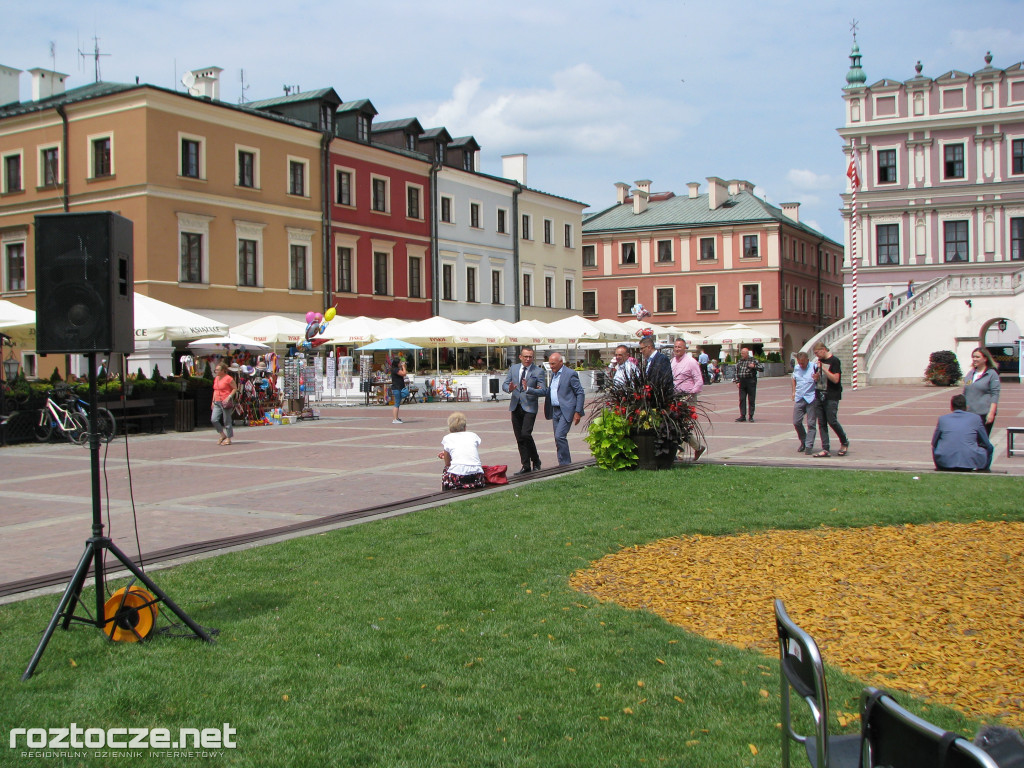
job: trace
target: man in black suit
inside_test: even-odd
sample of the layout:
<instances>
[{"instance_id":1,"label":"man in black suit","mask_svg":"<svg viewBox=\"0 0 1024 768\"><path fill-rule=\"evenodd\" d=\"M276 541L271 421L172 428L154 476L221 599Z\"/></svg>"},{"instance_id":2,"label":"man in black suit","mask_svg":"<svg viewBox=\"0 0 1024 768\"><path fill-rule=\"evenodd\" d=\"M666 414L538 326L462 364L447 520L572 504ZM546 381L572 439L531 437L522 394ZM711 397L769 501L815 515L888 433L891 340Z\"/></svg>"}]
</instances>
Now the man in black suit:
<instances>
[{"instance_id":1,"label":"man in black suit","mask_svg":"<svg viewBox=\"0 0 1024 768\"><path fill-rule=\"evenodd\" d=\"M534 353L532 349L524 347L519 354L520 364L515 364L510 367L503 382L502 391L511 394L510 409L513 428L521 459L522 469L514 474L520 475L541 469L541 463L532 434L538 411L537 398L546 382L543 369L533 364Z\"/></svg>"},{"instance_id":2,"label":"man in black suit","mask_svg":"<svg viewBox=\"0 0 1024 768\"><path fill-rule=\"evenodd\" d=\"M644 366L648 382L653 387L660 389L665 399L671 398L674 392L674 383L670 359L666 356L659 353L655 348L655 341L653 336L643 336L640 341L640 348L643 359L640 365Z\"/></svg>"}]
</instances>

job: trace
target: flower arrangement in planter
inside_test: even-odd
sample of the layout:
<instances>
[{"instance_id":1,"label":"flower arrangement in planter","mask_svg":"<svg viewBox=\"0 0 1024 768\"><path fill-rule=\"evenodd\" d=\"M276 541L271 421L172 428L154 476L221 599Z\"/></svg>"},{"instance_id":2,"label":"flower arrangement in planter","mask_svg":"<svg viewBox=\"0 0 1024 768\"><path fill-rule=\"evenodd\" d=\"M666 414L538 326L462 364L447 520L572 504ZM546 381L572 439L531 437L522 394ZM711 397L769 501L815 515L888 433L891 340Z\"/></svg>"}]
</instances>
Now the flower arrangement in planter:
<instances>
[{"instance_id":1,"label":"flower arrangement in planter","mask_svg":"<svg viewBox=\"0 0 1024 768\"><path fill-rule=\"evenodd\" d=\"M945 350L931 353L924 376L925 380L937 386L953 386L962 378L962 372L958 360L952 351Z\"/></svg>"},{"instance_id":2,"label":"flower arrangement in planter","mask_svg":"<svg viewBox=\"0 0 1024 768\"><path fill-rule=\"evenodd\" d=\"M691 433L703 436L700 419L708 420L707 412L699 402L691 403L688 397L649 379L642 361L624 381L611 379L602 397L595 401L587 418L587 441L599 467L613 469L649 468L651 460L662 466L671 466L679 447ZM644 456L646 451L653 451L653 456Z\"/></svg>"}]
</instances>

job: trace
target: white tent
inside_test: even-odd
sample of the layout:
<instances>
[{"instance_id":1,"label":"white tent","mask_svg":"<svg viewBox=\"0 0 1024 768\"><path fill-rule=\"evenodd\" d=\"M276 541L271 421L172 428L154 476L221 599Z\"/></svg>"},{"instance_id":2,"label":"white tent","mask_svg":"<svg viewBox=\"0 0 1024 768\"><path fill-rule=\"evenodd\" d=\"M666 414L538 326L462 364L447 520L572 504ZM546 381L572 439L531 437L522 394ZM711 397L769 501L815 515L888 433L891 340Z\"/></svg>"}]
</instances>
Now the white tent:
<instances>
[{"instance_id":1,"label":"white tent","mask_svg":"<svg viewBox=\"0 0 1024 768\"><path fill-rule=\"evenodd\" d=\"M323 337L333 344L366 344L380 338L394 337L394 326L379 320L363 316L357 316L340 322L337 318L329 324Z\"/></svg>"},{"instance_id":2,"label":"white tent","mask_svg":"<svg viewBox=\"0 0 1024 768\"><path fill-rule=\"evenodd\" d=\"M231 334L240 334L250 337L255 341L270 345L298 344L306 338L306 323L278 315L269 315L231 328Z\"/></svg>"},{"instance_id":3,"label":"white tent","mask_svg":"<svg viewBox=\"0 0 1024 768\"><path fill-rule=\"evenodd\" d=\"M434 316L427 319L410 323L404 327L393 329L390 335L395 338L427 346L467 346L478 342L472 342L465 332L465 326L460 322L440 316Z\"/></svg>"},{"instance_id":4,"label":"white tent","mask_svg":"<svg viewBox=\"0 0 1024 768\"><path fill-rule=\"evenodd\" d=\"M149 297L136 292L134 298L135 342L189 340L223 334L229 329L227 325L204 316Z\"/></svg>"},{"instance_id":5,"label":"white tent","mask_svg":"<svg viewBox=\"0 0 1024 768\"><path fill-rule=\"evenodd\" d=\"M223 355L232 353L239 350L248 351L265 352L270 350L269 346L244 335L230 332L226 335L199 339L188 344L189 349L200 354L218 354Z\"/></svg>"},{"instance_id":6,"label":"white tent","mask_svg":"<svg viewBox=\"0 0 1024 768\"><path fill-rule=\"evenodd\" d=\"M760 332L742 323L737 323L727 328L710 334L705 337L708 343L716 343L725 346L736 346L749 343L767 343L777 338L770 333Z\"/></svg>"},{"instance_id":7,"label":"white tent","mask_svg":"<svg viewBox=\"0 0 1024 768\"><path fill-rule=\"evenodd\" d=\"M36 315L34 311L22 307L7 300L0 300L0 330L12 327L31 325L35 324L36 319Z\"/></svg>"}]
</instances>

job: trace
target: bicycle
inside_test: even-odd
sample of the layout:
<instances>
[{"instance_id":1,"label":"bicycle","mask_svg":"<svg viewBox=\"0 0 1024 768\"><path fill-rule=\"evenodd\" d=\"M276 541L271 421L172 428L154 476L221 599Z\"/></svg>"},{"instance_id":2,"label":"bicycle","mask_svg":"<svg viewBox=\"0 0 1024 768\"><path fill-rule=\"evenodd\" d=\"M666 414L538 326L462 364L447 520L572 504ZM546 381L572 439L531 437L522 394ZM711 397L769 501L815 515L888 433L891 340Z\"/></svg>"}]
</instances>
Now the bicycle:
<instances>
[{"instance_id":1,"label":"bicycle","mask_svg":"<svg viewBox=\"0 0 1024 768\"><path fill-rule=\"evenodd\" d=\"M115 416L108 409L98 406L94 419L89 419L88 402L73 393L68 393L68 405L74 405L76 410L86 421L89 426L89 434L95 428L99 435L100 440L105 443L111 442L117 433Z\"/></svg>"},{"instance_id":2,"label":"bicycle","mask_svg":"<svg viewBox=\"0 0 1024 768\"><path fill-rule=\"evenodd\" d=\"M86 417L74 410L63 407L54 401L52 390L47 393L47 399L44 407L40 409L35 431L36 438L41 442L48 442L55 432L61 434L72 444L81 445L88 434L89 425Z\"/></svg>"}]
</instances>

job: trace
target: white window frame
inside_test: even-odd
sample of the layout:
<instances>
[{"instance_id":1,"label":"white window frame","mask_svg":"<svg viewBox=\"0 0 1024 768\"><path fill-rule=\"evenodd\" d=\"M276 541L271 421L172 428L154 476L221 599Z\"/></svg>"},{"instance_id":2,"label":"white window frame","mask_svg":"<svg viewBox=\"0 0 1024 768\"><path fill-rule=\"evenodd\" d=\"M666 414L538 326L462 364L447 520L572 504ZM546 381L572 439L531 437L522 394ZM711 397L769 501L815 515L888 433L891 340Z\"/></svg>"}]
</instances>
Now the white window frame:
<instances>
[{"instance_id":1,"label":"white window frame","mask_svg":"<svg viewBox=\"0 0 1024 768\"><path fill-rule=\"evenodd\" d=\"M465 265L466 299L467 303L472 303L476 304L480 303L479 280L480 266L477 262ZM474 298L470 300L470 284L472 284Z\"/></svg>"},{"instance_id":2,"label":"white window frame","mask_svg":"<svg viewBox=\"0 0 1024 768\"><path fill-rule=\"evenodd\" d=\"M245 292L263 292L265 284L264 279L264 272L266 260L266 254L263 239L263 231L266 226L264 223L235 220L235 236L234 259L236 274L236 282L237 290ZM241 277L238 260L239 240L255 240L257 244L256 263L256 286L241 285Z\"/></svg>"},{"instance_id":3,"label":"white window frame","mask_svg":"<svg viewBox=\"0 0 1024 768\"><path fill-rule=\"evenodd\" d=\"M872 154L872 169L874 185L877 187L886 188L897 187L900 183L900 147L897 143L892 145L885 145L873 146L871 150ZM879 167L879 153L883 151L895 151L896 155L896 176L895 180L883 182L880 178L878 173Z\"/></svg>"},{"instance_id":4,"label":"white window frame","mask_svg":"<svg viewBox=\"0 0 1024 768\"><path fill-rule=\"evenodd\" d=\"M425 204L424 187L423 185L406 182L405 186L406 190L404 204L405 202L405 215L408 220L423 221L425 217ZM409 215L408 206L409 191L413 189L417 190L418 194L418 203L419 215L415 217Z\"/></svg>"},{"instance_id":5,"label":"white window frame","mask_svg":"<svg viewBox=\"0 0 1024 768\"><path fill-rule=\"evenodd\" d=\"M310 198L310 173L309 175L310 164L309 159L303 157L288 155L286 159L285 172L286 170L286 192L289 196L306 198ZM292 180L291 176L293 163L303 166L303 187L301 195L292 191Z\"/></svg>"},{"instance_id":6,"label":"white window frame","mask_svg":"<svg viewBox=\"0 0 1024 768\"><path fill-rule=\"evenodd\" d=\"M593 314L589 316L596 317L599 316L598 303L598 292L595 290L582 290L581 308L580 311L585 317L589 315L586 311L586 298L587 294L592 294L594 298L594 310Z\"/></svg>"},{"instance_id":7,"label":"white window frame","mask_svg":"<svg viewBox=\"0 0 1024 768\"><path fill-rule=\"evenodd\" d=\"M58 149L55 186L59 186L63 183L62 152L61 142L56 142L37 145L36 155L37 165L37 188L45 188L45 169L43 159L43 152L52 149Z\"/></svg>"},{"instance_id":8,"label":"white window frame","mask_svg":"<svg viewBox=\"0 0 1024 768\"><path fill-rule=\"evenodd\" d=\"M193 181L207 181L206 167L207 153L206 138L203 136L179 131L177 134L177 160L176 173L178 178ZM184 176L182 173L182 163L183 159L182 144L186 140L193 141L199 144L198 177Z\"/></svg>"},{"instance_id":9,"label":"white window frame","mask_svg":"<svg viewBox=\"0 0 1024 768\"><path fill-rule=\"evenodd\" d=\"M712 235L713 236L702 236L698 237L698 246L697 259L698 263L708 263L718 261L719 258L717 244L717 237ZM702 245L704 241L711 241L712 245L712 254L711 258L704 258L702 251Z\"/></svg>"},{"instance_id":10,"label":"white window frame","mask_svg":"<svg viewBox=\"0 0 1024 768\"><path fill-rule=\"evenodd\" d=\"M575 232L571 223L563 223L563 247L568 248L574 248L575 244Z\"/></svg>"},{"instance_id":11,"label":"white window frame","mask_svg":"<svg viewBox=\"0 0 1024 768\"><path fill-rule=\"evenodd\" d=\"M554 245L554 220L550 218L543 218L543 241L545 245Z\"/></svg>"},{"instance_id":12,"label":"white window frame","mask_svg":"<svg viewBox=\"0 0 1024 768\"><path fill-rule=\"evenodd\" d=\"M763 291L761 281L748 281L739 283L739 300L738 304L740 312L763 312L764 308L763 303ZM744 288L748 286L756 286L758 290L758 306L754 307L746 307L744 303Z\"/></svg>"},{"instance_id":13,"label":"white window frame","mask_svg":"<svg viewBox=\"0 0 1024 768\"><path fill-rule=\"evenodd\" d=\"M659 238L654 241L654 264L669 264L675 262L675 243L674 238ZM660 257L660 244L666 241L669 245L669 258L663 261Z\"/></svg>"},{"instance_id":14,"label":"white window frame","mask_svg":"<svg viewBox=\"0 0 1024 768\"><path fill-rule=\"evenodd\" d=\"M633 294L633 301L631 302L631 306L639 302L639 291L638 286L617 287L617 297L616 314L621 316L630 315L631 313L628 309L624 309L623 300L623 291L631 291Z\"/></svg>"},{"instance_id":15,"label":"white window frame","mask_svg":"<svg viewBox=\"0 0 1024 768\"><path fill-rule=\"evenodd\" d=\"M550 270L545 270L544 279L544 308L557 308L557 298L555 284L555 272ZM548 296L550 286L550 302Z\"/></svg>"},{"instance_id":16,"label":"white window frame","mask_svg":"<svg viewBox=\"0 0 1024 768\"><path fill-rule=\"evenodd\" d=\"M524 231L520 233L520 240L533 241L534 239L533 215L528 213L522 213L521 218L521 224Z\"/></svg>"},{"instance_id":17,"label":"white window frame","mask_svg":"<svg viewBox=\"0 0 1024 768\"><path fill-rule=\"evenodd\" d=\"M504 305L504 294L505 282L503 279L503 269L491 267L490 272L490 281L489 286L491 294L491 299L490 303L495 306ZM494 275L498 275L498 281L497 300L495 300L494 289Z\"/></svg>"},{"instance_id":18,"label":"white window frame","mask_svg":"<svg viewBox=\"0 0 1024 768\"><path fill-rule=\"evenodd\" d=\"M333 250L335 271L334 276L334 292L349 295L358 295L358 236L340 233L336 233L334 239L334 246ZM351 252L350 274L351 278L350 290L344 291L338 287L338 248L348 248Z\"/></svg>"},{"instance_id":19,"label":"white window frame","mask_svg":"<svg viewBox=\"0 0 1024 768\"><path fill-rule=\"evenodd\" d=\"M0 193L7 194L24 192L26 188L26 169L24 159L24 153L23 149L20 149L0 154L0 185ZM21 180L20 178L21 185L19 189L14 190L8 189L7 168L7 158L17 156L19 159L20 170Z\"/></svg>"},{"instance_id":20,"label":"white window frame","mask_svg":"<svg viewBox=\"0 0 1024 768\"><path fill-rule=\"evenodd\" d=\"M966 84L957 86L941 86L939 96L939 112L944 113L963 112L967 111L968 107L966 88ZM958 107L951 107L947 108L945 105L945 95L954 91L960 91L961 95L961 102L962 106Z\"/></svg>"},{"instance_id":21,"label":"white window frame","mask_svg":"<svg viewBox=\"0 0 1024 768\"><path fill-rule=\"evenodd\" d=\"M718 283L698 283L696 286L696 313L701 314L707 314L720 312L721 305L718 299ZM701 309L701 288L711 288L714 290L715 302L715 309Z\"/></svg>"},{"instance_id":22,"label":"white window frame","mask_svg":"<svg viewBox=\"0 0 1024 768\"><path fill-rule=\"evenodd\" d=\"M570 310L574 309L575 287L575 278L572 276L564 276L565 299L566 301L565 309Z\"/></svg>"},{"instance_id":23,"label":"white window frame","mask_svg":"<svg viewBox=\"0 0 1024 768\"><path fill-rule=\"evenodd\" d=\"M234 184L236 188L240 189L261 190L261 160L259 148L240 144L235 144L234 156L235 158L235 173ZM239 152L247 152L253 155L253 185L249 187L239 184L240 171Z\"/></svg>"},{"instance_id":24,"label":"white window frame","mask_svg":"<svg viewBox=\"0 0 1024 768\"><path fill-rule=\"evenodd\" d=\"M114 135L112 131L109 131L86 136L86 140L89 174L88 179L108 179L116 176ZM96 174L94 147L95 141L108 139L110 143L110 173L101 176Z\"/></svg>"},{"instance_id":25,"label":"white window frame","mask_svg":"<svg viewBox=\"0 0 1024 768\"><path fill-rule=\"evenodd\" d=\"M1006 144L1006 176L1017 179L1024 177L1024 169L1020 172L1014 174L1013 167L1013 145L1014 141L1020 141L1024 144L1024 134L1011 134L1007 133L1005 138Z\"/></svg>"},{"instance_id":26,"label":"white window frame","mask_svg":"<svg viewBox=\"0 0 1024 768\"><path fill-rule=\"evenodd\" d=\"M214 217L205 215L179 212L177 216L177 234L176 238L177 270L178 286L186 288L209 287L210 278L209 265L210 223ZM201 236L201 250L200 283L183 282L181 264L181 233L197 234ZM235 258L237 272L237 243L236 241Z\"/></svg>"},{"instance_id":27,"label":"white window frame","mask_svg":"<svg viewBox=\"0 0 1024 768\"><path fill-rule=\"evenodd\" d=\"M634 241L619 241L618 266L633 267L640 267L640 262L638 242ZM631 245L633 249L633 262L626 262L624 259L623 247L627 245Z\"/></svg>"},{"instance_id":28,"label":"white window frame","mask_svg":"<svg viewBox=\"0 0 1024 768\"><path fill-rule=\"evenodd\" d=\"M740 258L743 259L754 260L758 259L762 256L761 237L761 233L742 233L740 240ZM745 239L749 237L754 238L756 245L757 251L756 255L750 256L747 255L746 250Z\"/></svg>"},{"instance_id":29,"label":"white window frame","mask_svg":"<svg viewBox=\"0 0 1024 768\"><path fill-rule=\"evenodd\" d=\"M314 259L313 246L315 231L310 229L291 227L286 227L287 238L286 281L289 293L301 295L311 295L314 289L312 264ZM299 289L291 287L291 249L293 245L303 246L306 250L305 269L305 281L307 288Z\"/></svg>"},{"instance_id":30,"label":"white window frame","mask_svg":"<svg viewBox=\"0 0 1024 768\"><path fill-rule=\"evenodd\" d=\"M2 293L19 295L26 293L29 276L28 265L27 230L20 229L4 232L0 237L0 257L3 261L2 266ZM7 255L8 247L21 244L25 269L25 286L21 288L12 288L10 284L10 276L8 270L8 262Z\"/></svg>"},{"instance_id":31,"label":"white window frame","mask_svg":"<svg viewBox=\"0 0 1024 768\"><path fill-rule=\"evenodd\" d=\"M357 197L356 184L357 174L355 169L350 167L334 165L334 174L333 205L349 208L355 208L357 204ZM350 177L349 192L349 203L344 203L338 202L338 195L341 187L339 176L342 173L348 173Z\"/></svg>"},{"instance_id":32,"label":"white window frame","mask_svg":"<svg viewBox=\"0 0 1024 768\"><path fill-rule=\"evenodd\" d=\"M653 297L652 310L653 314L676 314L677 303L676 300L676 286L672 285L655 285L653 291ZM670 290L672 293L672 310L662 310L658 309L658 292L661 290Z\"/></svg>"},{"instance_id":33,"label":"white window frame","mask_svg":"<svg viewBox=\"0 0 1024 768\"><path fill-rule=\"evenodd\" d=\"M438 294L441 301L450 301L454 302L458 300L458 276L456 271L457 263L453 260L446 260L441 263L439 272L440 284L438 287ZM450 294L445 297L445 271L448 270L451 276L450 285Z\"/></svg>"},{"instance_id":34,"label":"white window frame","mask_svg":"<svg viewBox=\"0 0 1024 768\"><path fill-rule=\"evenodd\" d=\"M596 245L592 244L584 244L581 249L581 266L588 269L597 267L597 256ZM587 248L591 248L592 259L592 263L588 264L586 261Z\"/></svg>"},{"instance_id":35,"label":"white window frame","mask_svg":"<svg viewBox=\"0 0 1024 768\"><path fill-rule=\"evenodd\" d=\"M426 298L426 276L424 270L424 266L426 262L425 251L407 246L406 273L406 294L409 299L422 299ZM413 261L418 262L419 286L419 295L413 296L411 292L411 277L412 271L409 267Z\"/></svg>"},{"instance_id":36,"label":"white window frame","mask_svg":"<svg viewBox=\"0 0 1024 768\"><path fill-rule=\"evenodd\" d=\"M529 281L530 291L529 302L526 301L525 290L523 291L523 295L520 296L522 306L537 306L536 301L536 281L533 279L534 275L532 270L522 270L521 275L524 281L521 288L525 288L525 282Z\"/></svg>"}]
</instances>

